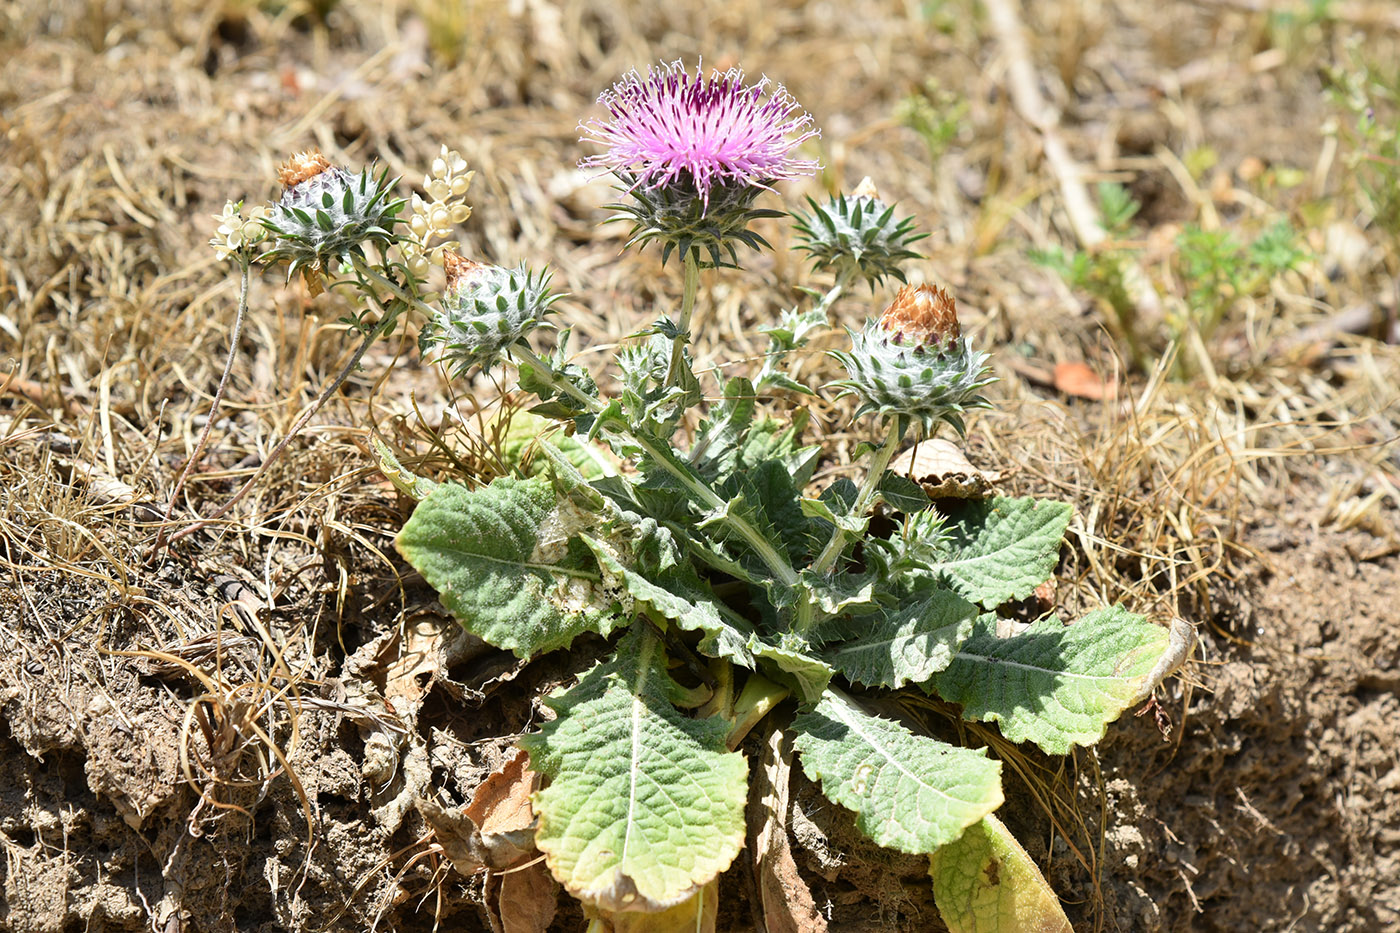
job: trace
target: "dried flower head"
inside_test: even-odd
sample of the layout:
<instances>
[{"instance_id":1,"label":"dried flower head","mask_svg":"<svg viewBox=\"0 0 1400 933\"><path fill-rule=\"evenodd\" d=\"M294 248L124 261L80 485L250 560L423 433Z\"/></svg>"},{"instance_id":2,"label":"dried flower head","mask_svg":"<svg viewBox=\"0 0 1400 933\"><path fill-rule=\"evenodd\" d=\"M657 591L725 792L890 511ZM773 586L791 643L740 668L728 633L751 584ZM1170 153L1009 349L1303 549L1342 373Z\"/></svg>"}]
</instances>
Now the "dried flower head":
<instances>
[{"instance_id":1,"label":"dried flower head","mask_svg":"<svg viewBox=\"0 0 1400 933\"><path fill-rule=\"evenodd\" d=\"M290 189L332 168L332 164L318 151L313 150L294 154L284 163L278 167L278 179L284 189Z\"/></svg>"},{"instance_id":2,"label":"dried flower head","mask_svg":"<svg viewBox=\"0 0 1400 933\"><path fill-rule=\"evenodd\" d=\"M955 301L947 291L936 285L922 284L903 287L878 320L879 325L896 345L909 345L947 349L952 348L961 336Z\"/></svg>"},{"instance_id":3,"label":"dried flower head","mask_svg":"<svg viewBox=\"0 0 1400 933\"><path fill-rule=\"evenodd\" d=\"M852 346L848 352L835 351L831 353L846 369L850 377L834 384L862 400L855 417L872 411L887 417L909 417L930 433L939 421L946 421L962 434L964 428L961 413L970 408L988 407L989 403L978 392L993 380L986 365L987 355L972 349L970 340L961 336L954 299L943 289L927 284L904 287L876 322L870 322L859 332L851 332Z\"/></svg>"}]
</instances>

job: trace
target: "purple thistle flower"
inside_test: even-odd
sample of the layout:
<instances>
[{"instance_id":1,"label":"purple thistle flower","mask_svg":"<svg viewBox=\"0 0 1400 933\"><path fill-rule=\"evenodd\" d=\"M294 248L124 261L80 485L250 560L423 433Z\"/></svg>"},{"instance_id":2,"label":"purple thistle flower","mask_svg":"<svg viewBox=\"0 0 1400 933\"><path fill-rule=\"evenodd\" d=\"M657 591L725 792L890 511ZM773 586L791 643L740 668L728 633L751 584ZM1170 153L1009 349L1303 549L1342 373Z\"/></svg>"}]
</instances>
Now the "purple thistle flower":
<instances>
[{"instance_id":1,"label":"purple thistle flower","mask_svg":"<svg viewBox=\"0 0 1400 933\"><path fill-rule=\"evenodd\" d=\"M604 145L608 151L581 161L581 167L610 169L636 188L663 189L689 184L702 201L702 216L708 209L713 188L767 188L777 180L816 173L817 161L791 157L792 150L804 140L820 134L811 127L812 119L782 85L771 85L766 77L753 87L746 87L742 70L714 71L705 79L699 67L692 76L679 60L658 69L650 66L645 78L634 70L598 98L611 114L611 121L594 120L579 124L585 140Z\"/></svg>"}]
</instances>

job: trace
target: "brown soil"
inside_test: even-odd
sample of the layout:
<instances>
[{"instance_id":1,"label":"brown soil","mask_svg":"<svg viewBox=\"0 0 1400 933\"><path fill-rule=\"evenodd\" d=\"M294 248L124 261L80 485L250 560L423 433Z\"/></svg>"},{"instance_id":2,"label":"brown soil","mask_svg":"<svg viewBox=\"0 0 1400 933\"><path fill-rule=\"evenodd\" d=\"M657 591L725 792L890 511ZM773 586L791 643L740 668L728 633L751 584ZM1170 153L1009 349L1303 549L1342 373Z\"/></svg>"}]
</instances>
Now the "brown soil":
<instances>
[{"instance_id":1,"label":"brown soil","mask_svg":"<svg viewBox=\"0 0 1400 933\"><path fill-rule=\"evenodd\" d=\"M0 22L0 652L0 930L217 931L490 929L505 904L545 899L546 878L458 872L448 832L416 799L464 805L544 713L538 699L591 664L605 647L597 640L523 664L462 634L391 548L410 507L374 469L363 441L372 424L430 472L450 467L426 440L439 431L458 458L482 468L480 433L443 415L473 408L418 359L409 336L382 344L230 518L148 563L144 556L219 379L237 290L205 245L225 199L272 197L278 159L312 145L356 165L376 157L413 182L445 142L478 170L463 240L470 256L552 263L582 346L606 345L651 320L680 293L679 275L597 227L607 183L578 175L575 123L623 70L678 56L780 78L822 125L823 183L850 189L867 173L930 231L928 270L957 293L967 329L998 348L1000 410L972 421L971 458L1003 472L1011 492L1057 495L1078 508L1056 600L1072 611L1109 601L1198 623L1200 649L1143 714L1114 724L1103 744L1061 760L1026 755L1001 814L1044 870L1078 930L1400 931L1400 468L1393 319L1396 242L1376 227L1320 126L1340 116L1319 74L1353 53L1394 62L1399 25L1386 7L1339 3L1335 18L1279 20L1244 2L1022 3L1038 85L1056 107L1071 156L1096 176L1121 180L1143 204L1132 246L1164 304L1142 320L1154 361L1185 299L1171 244L1183 223L1219 223L1246 239L1279 216L1306 230L1309 263L1233 307L1210 351L1214 371L1176 378L1121 372L1122 404L1066 396L1054 387L1053 364L1086 362L1100 375L1118 372L1123 351L1102 311L1025 258L1030 248L1075 242L1042 135L1014 110L1005 54L980 4L722 4L713 11L587 0L439 3L12 3ZM336 304L271 274L259 280L224 411L174 514L182 526L224 503L349 356ZM791 847L800 881L833 931L939 930L923 860L873 847L793 769ZM811 277L782 251L758 257L748 275L710 278L699 354L735 370L763 350L756 331ZM955 140L939 158L893 114L930 77L964 107ZM746 852L722 880L720 929L752 929L758 899ZM815 403L812 433L837 469L859 439L839 406ZM583 929L581 909L562 897L551 930ZM863 292L837 306L842 323L857 323L872 302ZM1327 329L1338 313L1372 309L1363 326ZM470 387L489 414L499 390L485 378Z\"/></svg>"}]
</instances>

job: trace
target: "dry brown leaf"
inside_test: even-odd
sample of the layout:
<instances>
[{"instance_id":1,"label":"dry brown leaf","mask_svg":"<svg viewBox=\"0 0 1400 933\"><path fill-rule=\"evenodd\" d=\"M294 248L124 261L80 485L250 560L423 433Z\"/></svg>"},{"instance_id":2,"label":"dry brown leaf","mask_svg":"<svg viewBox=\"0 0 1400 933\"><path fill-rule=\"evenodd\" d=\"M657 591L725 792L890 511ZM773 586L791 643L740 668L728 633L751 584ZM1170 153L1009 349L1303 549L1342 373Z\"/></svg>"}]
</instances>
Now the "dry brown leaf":
<instances>
[{"instance_id":1,"label":"dry brown leaf","mask_svg":"<svg viewBox=\"0 0 1400 933\"><path fill-rule=\"evenodd\" d=\"M500 871L534 852L533 834L534 814L530 799L538 785L539 775L528 768L529 756L522 750L517 750L515 756L479 786L464 814L478 826L487 866Z\"/></svg>"},{"instance_id":2,"label":"dry brown leaf","mask_svg":"<svg viewBox=\"0 0 1400 933\"><path fill-rule=\"evenodd\" d=\"M993 485L1001 479L998 472L981 470L970 464L959 445L945 439L936 438L923 441L896 456L889 465L890 470L909 477L921 484L931 499L954 498L964 499L985 498L994 492Z\"/></svg>"},{"instance_id":3,"label":"dry brown leaf","mask_svg":"<svg viewBox=\"0 0 1400 933\"><path fill-rule=\"evenodd\" d=\"M490 876L485 891L485 901L489 919L494 933L545 933L557 913L559 886L543 862L535 863Z\"/></svg>"},{"instance_id":4,"label":"dry brown leaf","mask_svg":"<svg viewBox=\"0 0 1400 933\"><path fill-rule=\"evenodd\" d=\"M765 743L760 766L756 771L752 798L758 805L749 807L749 846L757 879L764 927L771 933L825 933L827 925L793 859L787 827L790 799L791 752L784 744L784 732L775 728Z\"/></svg>"},{"instance_id":5,"label":"dry brown leaf","mask_svg":"<svg viewBox=\"0 0 1400 933\"><path fill-rule=\"evenodd\" d=\"M1099 401L1116 397L1117 391L1116 381L1103 379L1087 365L1081 362L1074 361L1056 364L1053 376L1054 385L1057 390L1067 395L1090 400Z\"/></svg>"}]
</instances>

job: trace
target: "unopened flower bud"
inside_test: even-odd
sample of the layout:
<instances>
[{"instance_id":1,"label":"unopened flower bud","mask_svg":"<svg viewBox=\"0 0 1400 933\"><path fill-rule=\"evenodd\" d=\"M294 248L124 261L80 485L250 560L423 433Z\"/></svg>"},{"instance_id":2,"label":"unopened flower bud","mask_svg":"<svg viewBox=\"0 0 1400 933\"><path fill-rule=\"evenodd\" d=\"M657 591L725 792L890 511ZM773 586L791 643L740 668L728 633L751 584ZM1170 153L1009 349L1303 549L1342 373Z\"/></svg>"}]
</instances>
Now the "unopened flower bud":
<instances>
[{"instance_id":1,"label":"unopened flower bud","mask_svg":"<svg viewBox=\"0 0 1400 933\"><path fill-rule=\"evenodd\" d=\"M867 176L852 194L834 198L824 205L808 198L812 213L797 215L795 229L802 241L798 248L809 253L815 269L832 268L840 275L858 275L873 285L888 276L905 281L899 264L920 255L908 247L928 235L916 233L912 216L895 221L893 208L879 199L873 182Z\"/></svg>"},{"instance_id":2,"label":"unopened flower bud","mask_svg":"<svg viewBox=\"0 0 1400 933\"><path fill-rule=\"evenodd\" d=\"M513 270L469 260L452 251L443 251L442 259L447 275L447 289L441 299L440 308L422 332L419 342L425 355L433 351L459 375L474 365L488 370L502 353L540 324L556 298L548 289L548 274L535 276L522 265Z\"/></svg>"}]
</instances>

